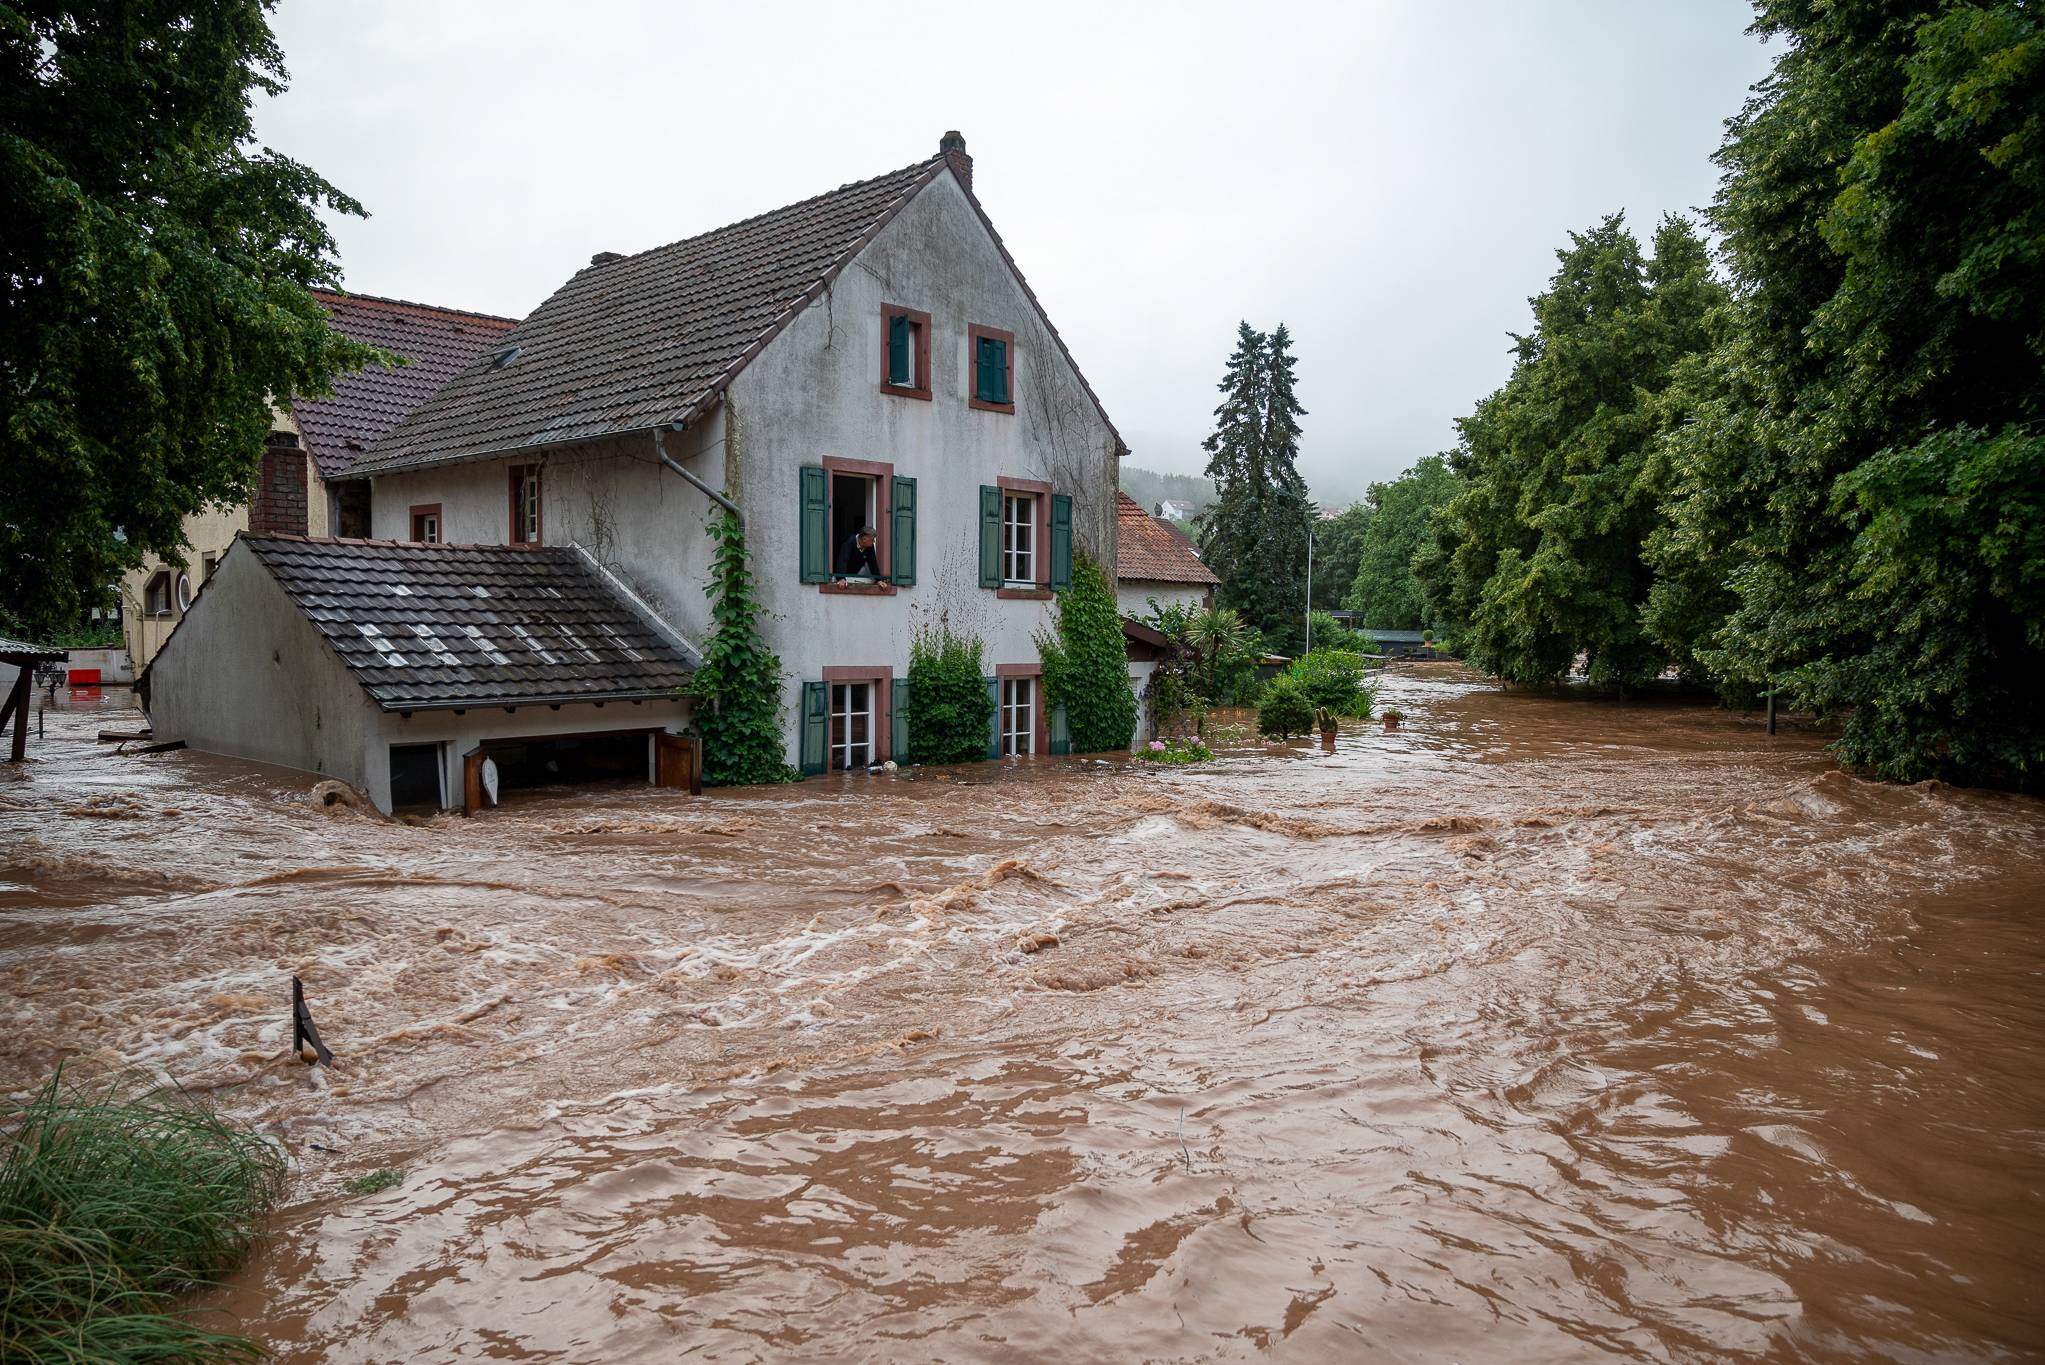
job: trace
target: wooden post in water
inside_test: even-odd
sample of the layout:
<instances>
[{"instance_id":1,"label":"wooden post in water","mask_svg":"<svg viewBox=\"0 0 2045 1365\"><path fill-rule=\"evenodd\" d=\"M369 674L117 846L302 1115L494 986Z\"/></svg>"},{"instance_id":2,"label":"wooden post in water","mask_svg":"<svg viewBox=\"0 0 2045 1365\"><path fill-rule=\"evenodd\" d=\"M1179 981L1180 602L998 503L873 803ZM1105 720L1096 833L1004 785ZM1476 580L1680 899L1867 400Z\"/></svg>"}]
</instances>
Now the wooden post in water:
<instances>
[{"instance_id":1,"label":"wooden post in water","mask_svg":"<svg viewBox=\"0 0 2045 1365\"><path fill-rule=\"evenodd\" d=\"M1774 736L1777 732L1776 701L1776 692L1772 687L1767 691L1766 706L1766 717L1767 733Z\"/></svg>"},{"instance_id":2,"label":"wooden post in water","mask_svg":"<svg viewBox=\"0 0 2045 1365\"><path fill-rule=\"evenodd\" d=\"M292 1052L294 1057L303 1058L303 1044L310 1042L319 1063L332 1066L332 1054L320 1038L305 1002L302 981L294 975L291 979L292 1010L293 1020Z\"/></svg>"}]
</instances>

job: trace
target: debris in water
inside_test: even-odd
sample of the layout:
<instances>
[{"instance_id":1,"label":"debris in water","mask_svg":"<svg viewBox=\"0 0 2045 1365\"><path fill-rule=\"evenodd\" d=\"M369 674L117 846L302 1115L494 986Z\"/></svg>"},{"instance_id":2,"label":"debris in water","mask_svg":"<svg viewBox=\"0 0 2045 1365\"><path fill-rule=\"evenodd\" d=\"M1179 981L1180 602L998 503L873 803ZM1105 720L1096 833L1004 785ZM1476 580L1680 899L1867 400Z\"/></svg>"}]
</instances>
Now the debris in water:
<instances>
[{"instance_id":1,"label":"debris in water","mask_svg":"<svg viewBox=\"0 0 2045 1365\"><path fill-rule=\"evenodd\" d=\"M1032 954L1050 948L1059 946L1061 940L1057 934L1047 931L1025 932L1018 940L1018 947L1023 954Z\"/></svg>"}]
</instances>

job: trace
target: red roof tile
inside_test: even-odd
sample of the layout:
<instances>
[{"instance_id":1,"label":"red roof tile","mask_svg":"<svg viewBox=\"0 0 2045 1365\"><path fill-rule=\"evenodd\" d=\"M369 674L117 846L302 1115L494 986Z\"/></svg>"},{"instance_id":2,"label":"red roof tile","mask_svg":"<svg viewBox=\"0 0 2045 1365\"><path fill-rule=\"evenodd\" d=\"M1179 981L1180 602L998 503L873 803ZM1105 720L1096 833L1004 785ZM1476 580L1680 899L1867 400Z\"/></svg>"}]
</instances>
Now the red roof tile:
<instances>
[{"instance_id":1,"label":"red roof tile","mask_svg":"<svg viewBox=\"0 0 2045 1365\"><path fill-rule=\"evenodd\" d=\"M1118 577L1132 580L1208 584L1219 583L1218 577L1195 556L1189 544L1172 526L1158 520L1125 493L1117 491Z\"/></svg>"},{"instance_id":2,"label":"red roof tile","mask_svg":"<svg viewBox=\"0 0 2045 1365\"><path fill-rule=\"evenodd\" d=\"M333 330L411 361L399 367L370 367L339 378L328 398L295 400L291 408L323 479L343 478L359 455L447 382L462 371L516 324L512 319L371 296L316 290L315 295L327 310Z\"/></svg>"}]
</instances>

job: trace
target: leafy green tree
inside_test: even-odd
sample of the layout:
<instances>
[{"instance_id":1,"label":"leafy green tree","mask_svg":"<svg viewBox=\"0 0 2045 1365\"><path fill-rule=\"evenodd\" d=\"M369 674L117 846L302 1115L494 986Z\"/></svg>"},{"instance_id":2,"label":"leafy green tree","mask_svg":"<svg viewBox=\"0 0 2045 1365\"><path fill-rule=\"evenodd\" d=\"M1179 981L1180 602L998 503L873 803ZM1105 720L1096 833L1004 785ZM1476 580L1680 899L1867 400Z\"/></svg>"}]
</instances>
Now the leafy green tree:
<instances>
[{"instance_id":1,"label":"leafy green tree","mask_svg":"<svg viewBox=\"0 0 2045 1365\"><path fill-rule=\"evenodd\" d=\"M1393 481L1373 483L1366 493L1367 526L1357 549L1356 567L1346 588L1346 608L1360 612L1365 629L1416 630L1428 624L1424 599L1413 569L1414 557L1428 544L1433 515L1459 491L1460 482L1442 455L1423 457Z\"/></svg>"},{"instance_id":2,"label":"leafy green tree","mask_svg":"<svg viewBox=\"0 0 2045 1365\"><path fill-rule=\"evenodd\" d=\"M691 681L690 693L695 703L693 724L702 742L703 780L710 785L746 785L800 780L801 773L783 759L780 695L783 678L780 660L765 644L758 629L759 610L743 528L737 516L727 511L718 513L709 524L714 547L712 573L704 591L712 600L712 631L703 648L703 662Z\"/></svg>"},{"instance_id":3,"label":"leafy green tree","mask_svg":"<svg viewBox=\"0 0 2045 1365\"><path fill-rule=\"evenodd\" d=\"M1323 610L1341 607L1355 578L1362 544L1371 516L1371 506L1364 501L1350 505L1335 516L1316 520L1313 525L1312 607ZM1320 628L1317 622L1315 632L1317 640Z\"/></svg>"},{"instance_id":4,"label":"leafy green tree","mask_svg":"<svg viewBox=\"0 0 2045 1365\"><path fill-rule=\"evenodd\" d=\"M983 641L976 635L956 633L944 621L917 631L912 640L908 679L909 687L908 732L911 754L903 756L919 763L944 764L974 761L986 757L993 704L984 678Z\"/></svg>"},{"instance_id":5,"label":"leafy green tree","mask_svg":"<svg viewBox=\"0 0 2045 1365\"><path fill-rule=\"evenodd\" d=\"M1114 591L1105 573L1089 556L1076 555L1071 588L1058 594L1052 631L1037 638L1048 702L1065 707L1073 753L1084 753L1126 749L1134 736L1137 714L1136 697L1129 684L1126 645Z\"/></svg>"},{"instance_id":6,"label":"leafy green tree","mask_svg":"<svg viewBox=\"0 0 2045 1365\"><path fill-rule=\"evenodd\" d=\"M1203 558L1221 579L1216 596L1221 605L1238 612L1276 648L1293 649L1304 632L1306 538L1313 511L1296 465L1303 409L1296 396L1290 333L1283 325L1267 336L1243 322L1221 386L1224 401L1215 409L1216 428L1203 445L1211 457L1206 471L1217 487L1216 501L1204 517Z\"/></svg>"},{"instance_id":7,"label":"leafy green tree","mask_svg":"<svg viewBox=\"0 0 2045 1365\"><path fill-rule=\"evenodd\" d=\"M1506 384L1458 423L1463 443L1448 459L1465 483L1433 522L1441 553L1423 556L1430 610L1453 621L1465 656L1484 670L1523 684L1557 681L1584 655L1590 681L1624 686L1651 680L1666 668L1669 652L1643 628L1641 614L1653 579L1642 550L1663 517L1650 452L1675 413L1658 400L1677 364L1709 347L1709 316L1723 297L1701 240L1687 221L1670 216L1657 229L1653 259L1647 259L1618 214L1586 232L1573 234L1547 291L1532 300L1536 330L1515 340L1515 366Z\"/></svg>"},{"instance_id":8,"label":"leafy green tree","mask_svg":"<svg viewBox=\"0 0 2045 1365\"><path fill-rule=\"evenodd\" d=\"M1728 128L1713 216L1737 290L1729 333L1713 354L1693 426L1674 449L1670 526L1654 557L1670 587L1651 605L1650 624L1732 692L1774 686L1793 704L1845 716L1841 756L1882 776L1907 780L1927 776L2035 786L2045 779L2045 628L2038 587L2045 570L2045 140L2045 16L2022 2L1817 5L1762 0L1754 30L1783 44L1773 72Z\"/></svg>"},{"instance_id":9,"label":"leafy green tree","mask_svg":"<svg viewBox=\"0 0 2045 1365\"><path fill-rule=\"evenodd\" d=\"M327 392L334 375L377 358L376 352L333 334L310 288L338 284L335 244L318 210L361 215L361 206L303 165L252 144L251 98L282 91L287 76L261 0L134 0L133 4L0 4L0 486L0 596L27 634L65 630L146 552L179 558L185 517L209 504L245 501L271 420L271 399Z\"/></svg>"}]
</instances>

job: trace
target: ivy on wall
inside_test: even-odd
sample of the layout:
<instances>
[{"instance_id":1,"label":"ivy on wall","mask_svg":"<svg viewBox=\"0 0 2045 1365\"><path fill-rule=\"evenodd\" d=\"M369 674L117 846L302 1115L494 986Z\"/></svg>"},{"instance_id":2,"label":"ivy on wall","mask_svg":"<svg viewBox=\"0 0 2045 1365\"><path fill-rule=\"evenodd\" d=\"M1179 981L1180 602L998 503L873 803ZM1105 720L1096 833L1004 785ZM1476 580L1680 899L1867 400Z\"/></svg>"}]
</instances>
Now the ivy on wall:
<instances>
[{"instance_id":1,"label":"ivy on wall","mask_svg":"<svg viewBox=\"0 0 2045 1365\"><path fill-rule=\"evenodd\" d=\"M738 785L795 781L801 774L785 761L780 702L782 671L779 657L766 647L758 627L759 610L742 523L736 515L723 511L711 521L710 532L715 547L711 577L705 593L712 599L713 628L689 691L695 703L695 729L702 742L704 782L714 785Z\"/></svg>"},{"instance_id":2,"label":"ivy on wall","mask_svg":"<svg viewBox=\"0 0 2045 1365\"><path fill-rule=\"evenodd\" d=\"M986 758L993 705L983 674L983 643L977 635L955 630L944 620L918 630L912 641L909 669L908 736L912 761L936 764L967 762Z\"/></svg>"},{"instance_id":3,"label":"ivy on wall","mask_svg":"<svg viewBox=\"0 0 2045 1365\"><path fill-rule=\"evenodd\" d=\"M1128 676L1127 656L1120 615L1108 577L1089 556L1076 555L1071 589L1057 594L1054 630L1036 636L1047 699L1052 706L1064 705L1074 753L1099 752L1128 748L1135 731L1137 704Z\"/></svg>"}]
</instances>

